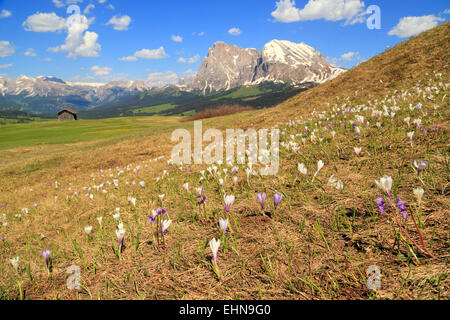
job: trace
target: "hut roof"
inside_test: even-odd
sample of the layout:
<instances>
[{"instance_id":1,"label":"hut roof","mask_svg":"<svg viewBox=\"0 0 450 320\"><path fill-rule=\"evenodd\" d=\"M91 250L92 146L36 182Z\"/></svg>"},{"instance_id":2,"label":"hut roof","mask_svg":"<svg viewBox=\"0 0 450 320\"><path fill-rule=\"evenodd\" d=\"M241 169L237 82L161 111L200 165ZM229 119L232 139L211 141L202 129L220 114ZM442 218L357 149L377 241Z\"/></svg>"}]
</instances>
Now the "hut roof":
<instances>
[{"instance_id":1,"label":"hut roof","mask_svg":"<svg viewBox=\"0 0 450 320\"><path fill-rule=\"evenodd\" d=\"M78 111L74 110L70 108L66 108L58 112L58 116L59 115L66 111L75 115L78 114Z\"/></svg>"}]
</instances>

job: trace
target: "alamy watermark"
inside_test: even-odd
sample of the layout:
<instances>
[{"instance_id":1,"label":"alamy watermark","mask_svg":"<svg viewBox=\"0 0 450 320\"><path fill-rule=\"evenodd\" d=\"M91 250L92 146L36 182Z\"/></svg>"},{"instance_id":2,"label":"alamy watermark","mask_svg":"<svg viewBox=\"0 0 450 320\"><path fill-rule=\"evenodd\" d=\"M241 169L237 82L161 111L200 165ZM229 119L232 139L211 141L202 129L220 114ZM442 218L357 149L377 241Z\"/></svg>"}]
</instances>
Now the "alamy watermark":
<instances>
[{"instance_id":1,"label":"alamy watermark","mask_svg":"<svg viewBox=\"0 0 450 320\"><path fill-rule=\"evenodd\" d=\"M372 265L367 268L366 272L367 278L368 276L366 283L368 289L371 290L380 290L381 288L381 270L378 266L374 265Z\"/></svg>"},{"instance_id":2,"label":"alamy watermark","mask_svg":"<svg viewBox=\"0 0 450 320\"><path fill-rule=\"evenodd\" d=\"M77 265L73 265L69 267L68 267L66 271L66 273L70 275L69 276L66 281L66 285L69 290L79 290L81 287L81 272L80 267L76 266Z\"/></svg>"},{"instance_id":3,"label":"alamy watermark","mask_svg":"<svg viewBox=\"0 0 450 320\"><path fill-rule=\"evenodd\" d=\"M368 29L373 30L375 29L380 30L381 28L381 10L379 6L375 5L370 5L366 10L366 14L372 14L367 18L366 23Z\"/></svg>"},{"instance_id":4,"label":"alamy watermark","mask_svg":"<svg viewBox=\"0 0 450 320\"><path fill-rule=\"evenodd\" d=\"M225 141L221 130L215 129L209 129L203 133L202 121L194 121L194 134L193 153L192 150L192 137L190 132L185 129L177 129L172 134L172 142L180 142L173 148L171 160L176 165L190 164L194 163L199 165L204 163L208 165L215 164L234 164L237 159L237 164L245 164L247 158L247 163L251 165L259 163L261 167L260 171L261 175L277 175L279 168L279 139L280 131L276 128L272 129L270 133L270 148L269 145L269 129L261 129L257 131L254 129L249 129L245 131L242 129L226 129ZM203 141L212 142L203 149ZM224 160L224 146L226 151Z\"/></svg>"}]
</instances>

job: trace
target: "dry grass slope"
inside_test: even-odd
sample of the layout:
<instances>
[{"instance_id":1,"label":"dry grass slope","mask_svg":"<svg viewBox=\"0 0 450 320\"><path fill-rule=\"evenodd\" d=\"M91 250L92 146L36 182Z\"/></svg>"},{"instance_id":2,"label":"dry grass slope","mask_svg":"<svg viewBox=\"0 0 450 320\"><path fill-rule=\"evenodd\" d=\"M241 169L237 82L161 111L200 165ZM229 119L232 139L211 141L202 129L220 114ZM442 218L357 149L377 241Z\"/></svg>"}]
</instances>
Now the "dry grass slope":
<instances>
[{"instance_id":1,"label":"dry grass slope","mask_svg":"<svg viewBox=\"0 0 450 320\"><path fill-rule=\"evenodd\" d=\"M17 155L18 160L0 171L0 284L0 298L9 299L417 299L449 299L449 202L448 133L450 76L448 66L449 56L450 24L446 23L399 45L364 63L339 78L301 94L276 108L264 111L251 111L203 121L203 126L216 128L279 127L282 131L279 174L271 177L255 175L245 166L237 166L235 173L225 164L216 167L198 166L176 166L168 163L172 126L126 140L103 145L98 143L80 144L70 149L21 149L5 151ZM407 221L392 205L382 214L374 201L384 194L374 183L384 175L392 176L394 201L400 196L407 205ZM153 209L165 206L172 223L165 235L166 249L158 248L155 236L155 226L147 219ZM235 194L236 199L228 216L230 227L224 237L219 230L218 220L225 217L223 195ZM126 230L121 260L115 252L117 221L112 217L118 207L121 219ZM67 268L72 265L81 267L82 288L78 291L67 290ZM372 265L378 265L382 272L381 289L368 291L366 269ZM217 258L218 274L213 271L208 243L213 238L220 238L222 242ZM195 187L206 188L207 197L205 215L199 213ZM270 216L262 214L256 199L256 192L267 192L266 210ZM51 249L52 271L47 273L41 251ZM420 234L433 257L420 252L411 240L421 245ZM276 210L270 205L275 191L284 195ZM412 191L419 186L425 190L420 206ZM425 159L428 165L419 175L413 163ZM308 169L307 175L299 174L296 166L303 162ZM17 255L19 259L17 272L9 261ZM325 164L313 179L319 159ZM337 189L332 177L342 181L344 187ZM89 237L83 229L89 225L94 227ZM419 224L420 235L414 225L413 217ZM192 123L179 124L192 130ZM412 143L406 135L414 131ZM189 183L189 193L183 187L183 183ZM399 225L406 231L410 239L401 232ZM354 147L362 148L357 156ZM134 206L129 196L137 200ZM103 217L101 226L96 220Z\"/></svg>"}]
</instances>

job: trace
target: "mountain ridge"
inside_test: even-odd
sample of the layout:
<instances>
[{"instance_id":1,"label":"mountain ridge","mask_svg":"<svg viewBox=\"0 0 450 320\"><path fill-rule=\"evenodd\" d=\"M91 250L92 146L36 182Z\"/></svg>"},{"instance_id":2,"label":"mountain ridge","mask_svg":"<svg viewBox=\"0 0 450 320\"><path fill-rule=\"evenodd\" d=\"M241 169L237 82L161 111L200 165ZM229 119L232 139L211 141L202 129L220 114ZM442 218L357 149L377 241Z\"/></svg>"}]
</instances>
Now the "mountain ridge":
<instances>
[{"instance_id":1,"label":"mountain ridge","mask_svg":"<svg viewBox=\"0 0 450 320\"><path fill-rule=\"evenodd\" d=\"M270 81L276 83L288 83L294 85L310 82L323 83L336 77L347 70L332 66L320 52L304 43L296 43L285 40L275 39L265 44L261 51L253 48L241 48L235 45L231 45L221 41L217 42L209 49L208 54L203 60L198 72L186 86L202 91L203 93L224 90L243 85L253 85Z\"/></svg>"}]
</instances>

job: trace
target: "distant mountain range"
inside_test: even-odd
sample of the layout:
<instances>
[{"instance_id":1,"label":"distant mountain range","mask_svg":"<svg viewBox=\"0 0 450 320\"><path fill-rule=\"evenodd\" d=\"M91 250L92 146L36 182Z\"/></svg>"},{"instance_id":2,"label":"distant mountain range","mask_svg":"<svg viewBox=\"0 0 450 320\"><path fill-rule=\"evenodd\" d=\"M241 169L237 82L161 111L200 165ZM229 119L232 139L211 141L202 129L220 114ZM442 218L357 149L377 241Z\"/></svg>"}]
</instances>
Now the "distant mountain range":
<instances>
[{"instance_id":1,"label":"distant mountain range","mask_svg":"<svg viewBox=\"0 0 450 320\"><path fill-rule=\"evenodd\" d=\"M195 96L195 110L205 108L196 102L203 101L214 106L220 104L201 97L207 95L220 95L225 92L233 97L233 89L244 87L256 89L247 92L236 102L241 103L243 98L248 98L248 104L257 104L261 96L270 93L279 92L278 99L271 99L267 96L263 99L264 103L255 107L272 105L268 101L279 103L281 98L290 96L294 89L303 90L309 86L330 80L345 72L345 69L335 67L329 64L323 55L306 44L279 40L273 40L266 44L261 52L255 49L244 49L221 42L215 43L203 61L196 75L189 78L180 79L178 85L170 85L141 80L125 81L114 81L107 83L85 83L71 82L48 76L41 76L34 78L22 75L16 79L0 78L0 110L18 110L40 114L54 114L66 106L82 111L86 111L85 115L94 114L98 117L102 114L102 110L108 110L107 115L124 115L124 112L112 112L113 108L120 106L130 111L131 107L142 108L165 104L174 106L189 105ZM223 102L232 103L237 101L227 98ZM255 96L245 95L254 91ZM177 111L192 111L178 108ZM283 94L283 89L291 92ZM220 102L219 98L213 101Z\"/></svg>"}]
</instances>

